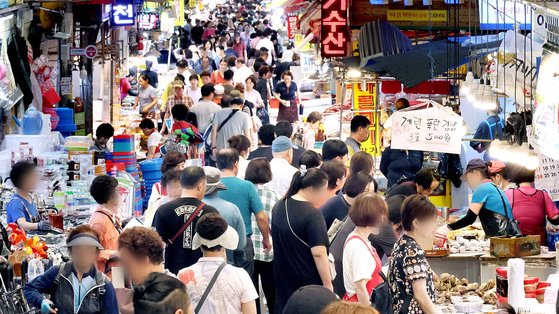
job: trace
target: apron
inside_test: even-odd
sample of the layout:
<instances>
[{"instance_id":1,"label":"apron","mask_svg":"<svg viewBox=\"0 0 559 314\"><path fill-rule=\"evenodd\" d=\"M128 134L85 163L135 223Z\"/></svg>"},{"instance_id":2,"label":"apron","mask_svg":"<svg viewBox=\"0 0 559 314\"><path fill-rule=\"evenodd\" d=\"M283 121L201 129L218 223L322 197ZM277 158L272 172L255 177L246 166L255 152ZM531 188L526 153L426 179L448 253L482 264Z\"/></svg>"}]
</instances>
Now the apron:
<instances>
[{"instance_id":1,"label":"apron","mask_svg":"<svg viewBox=\"0 0 559 314\"><path fill-rule=\"evenodd\" d=\"M381 270L382 263L375 249L370 247L362 238L356 235L354 235L347 239L345 243L346 244L353 239L357 239L363 242L369 250L370 254L371 254L375 261L375 268L371 275L371 279L367 280L366 287L369 297L370 298L374 289L380 284L384 282L383 278L379 274ZM342 299L343 301L358 302L357 293L349 297L346 291Z\"/></svg>"},{"instance_id":2,"label":"apron","mask_svg":"<svg viewBox=\"0 0 559 314\"><path fill-rule=\"evenodd\" d=\"M284 106L281 102L279 105L279 110L278 114L277 121L287 121L291 123L297 122L298 120L298 101L297 99L294 99L290 100L290 106L288 107Z\"/></svg>"}]
</instances>

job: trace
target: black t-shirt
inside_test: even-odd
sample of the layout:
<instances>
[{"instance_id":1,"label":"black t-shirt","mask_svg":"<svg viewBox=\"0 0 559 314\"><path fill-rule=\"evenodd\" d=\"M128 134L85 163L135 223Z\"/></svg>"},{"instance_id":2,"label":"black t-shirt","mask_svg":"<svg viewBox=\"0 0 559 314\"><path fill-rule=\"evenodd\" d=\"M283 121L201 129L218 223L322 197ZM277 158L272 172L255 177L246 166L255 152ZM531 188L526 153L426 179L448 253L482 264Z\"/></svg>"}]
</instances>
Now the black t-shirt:
<instances>
[{"instance_id":1,"label":"black t-shirt","mask_svg":"<svg viewBox=\"0 0 559 314\"><path fill-rule=\"evenodd\" d=\"M389 190L384 199L388 199L393 196L398 195L404 195L405 197L417 194L417 189L416 184L412 181L405 181L395 186Z\"/></svg>"},{"instance_id":2,"label":"black t-shirt","mask_svg":"<svg viewBox=\"0 0 559 314\"><path fill-rule=\"evenodd\" d=\"M182 269L195 264L202 255L201 249L192 250L192 240L194 236L197 222L202 215L209 213L219 213L216 209L208 205L206 205L192 222L178 238L174 240L172 245L166 242L176 235L185 223L201 204L200 200L193 198L180 198L163 205L157 209L154 218L153 225L167 245L165 251L165 265L172 273L176 274Z\"/></svg>"},{"instance_id":3,"label":"black t-shirt","mask_svg":"<svg viewBox=\"0 0 559 314\"><path fill-rule=\"evenodd\" d=\"M274 266L277 296L275 312L281 313L289 297L299 288L309 285L322 285L322 281L315 264L311 251L312 247L329 245L326 226L320 211L309 203L295 200L290 197L287 202L289 220L293 233L287 221L285 200L278 201L273 209L272 216L272 232L274 256Z\"/></svg>"},{"instance_id":4,"label":"black t-shirt","mask_svg":"<svg viewBox=\"0 0 559 314\"><path fill-rule=\"evenodd\" d=\"M273 158L271 147L272 146L266 146L262 147L259 147L250 153L248 159L251 160L257 158L266 158L266 160L271 161Z\"/></svg>"},{"instance_id":5,"label":"black t-shirt","mask_svg":"<svg viewBox=\"0 0 559 314\"><path fill-rule=\"evenodd\" d=\"M201 26L193 26L191 30L191 36L193 41L197 44L201 44L202 42L202 37L204 32L204 28Z\"/></svg>"},{"instance_id":6,"label":"black t-shirt","mask_svg":"<svg viewBox=\"0 0 559 314\"><path fill-rule=\"evenodd\" d=\"M329 229L333 223L335 219L342 221L347 216L350 205L341 194L332 198L325 203L320 209L321 212L325 220L327 229Z\"/></svg>"}]
</instances>

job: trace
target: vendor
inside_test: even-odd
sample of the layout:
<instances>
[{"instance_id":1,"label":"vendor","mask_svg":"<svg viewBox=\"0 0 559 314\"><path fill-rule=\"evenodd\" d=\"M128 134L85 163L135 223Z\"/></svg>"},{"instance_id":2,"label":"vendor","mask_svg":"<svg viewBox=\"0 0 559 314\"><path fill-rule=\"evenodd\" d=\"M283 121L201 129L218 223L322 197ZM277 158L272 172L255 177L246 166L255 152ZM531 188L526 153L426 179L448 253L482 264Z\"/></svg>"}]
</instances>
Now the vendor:
<instances>
[{"instance_id":1,"label":"vendor","mask_svg":"<svg viewBox=\"0 0 559 314\"><path fill-rule=\"evenodd\" d=\"M107 261L117 256L118 244L118 238L122 230L122 225L117 215L118 209L121 204L121 200L118 190L118 181L114 178L106 175L96 176L90 187L90 193L93 199L99 204L91 216L89 223L93 229L99 234L99 238L101 245L105 248L100 253L97 266L99 270L104 271Z\"/></svg>"},{"instance_id":2,"label":"vendor","mask_svg":"<svg viewBox=\"0 0 559 314\"><path fill-rule=\"evenodd\" d=\"M89 225L81 225L70 231L66 243L72 261L61 265L52 267L44 273L24 286L24 295L28 303L32 306L41 309L41 313L95 313L118 314L118 306L114 287L107 277L95 268L95 262L103 248L99 242L99 235ZM50 295L50 299L46 299L45 294Z\"/></svg>"},{"instance_id":3,"label":"vendor","mask_svg":"<svg viewBox=\"0 0 559 314\"><path fill-rule=\"evenodd\" d=\"M387 186L388 189L401 182L413 178L416 173L422 168L423 160L423 151L394 149L392 147L388 147L383 151L380 164L380 171L384 174L388 181Z\"/></svg>"},{"instance_id":4,"label":"vendor","mask_svg":"<svg viewBox=\"0 0 559 314\"><path fill-rule=\"evenodd\" d=\"M491 165L488 169L492 182L500 188L505 192L510 189L516 188L516 183L511 182L513 170L514 166L510 164L506 164L500 161L494 160L491 161Z\"/></svg>"},{"instance_id":5,"label":"vendor","mask_svg":"<svg viewBox=\"0 0 559 314\"><path fill-rule=\"evenodd\" d=\"M424 168L417 172L412 180L407 180L400 183L394 186L386 192L386 199L390 198L397 195L402 195L406 197L412 195L418 194L428 196L432 194L438 187L440 183L441 178L439 174L434 169Z\"/></svg>"},{"instance_id":6,"label":"vendor","mask_svg":"<svg viewBox=\"0 0 559 314\"><path fill-rule=\"evenodd\" d=\"M158 101L156 88L150 85L150 78L145 75L141 75L139 79L139 84L138 95L134 104L133 109L136 109L139 105L139 113L144 117L155 119L156 107Z\"/></svg>"},{"instance_id":7,"label":"vendor","mask_svg":"<svg viewBox=\"0 0 559 314\"><path fill-rule=\"evenodd\" d=\"M17 191L12 196L6 207L7 215L7 223L17 223L19 227L25 231L32 231L36 230L47 231L51 230L51 225L49 221L41 221L36 207L33 203L31 194L37 187L39 183L39 176L35 164L24 161L20 161L13 166L10 172L10 179Z\"/></svg>"},{"instance_id":8,"label":"vendor","mask_svg":"<svg viewBox=\"0 0 559 314\"><path fill-rule=\"evenodd\" d=\"M277 121L287 121L293 123L298 120L299 106L301 106L301 97L296 84L293 80L293 74L288 71L283 73L281 77L283 81L278 83L273 93L274 97L278 99L280 103L279 111Z\"/></svg>"},{"instance_id":9,"label":"vendor","mask_svg":"<svg viewBox=\"0 0 559 314\"><path fill-rule=\"evenodd\" d=\"M485 152L484 156L484 160L490 160L487 151L490 146L492 140L498 139L502 140L503 136L504 124L504 120L498 115L501 111L500 105L497 100L495 108L487 112L488 116L486 120L480 122L474 135L474 139L491 140L488 142L481 142L471 141L470 146L475 150L480 153Z\"/></svg>"},{"instance_id":10,"label":"vendor","mask_svg":"<svg viewBox=\"0 0 559 314\"><path fill-rule=\"evenodd\" d=\"M350 158L357 152L361 151L361 144L368 140L370 135L370 129L371 122L366 116L360 115L355 115L352 119L350 125L350 135L345 141L348 148L348 154Z\"/></svg>"},{"instance_id":11,"label":"vendor","mask_svg":"<svg viewBox=\"0 0 559 314\"><path fill-rule=\"evenodd\" d=\"M157 130L154 123L151 119L144 119L140 122L139 126L142 131L144 135L148 137L147 144L148 150L146 155L146 159L152 159L159 155L159 150L161 143L162 136Z\"/></svg>"},{"instance_id":12,"label":"vendor","mask_svg":"<svg viewBox=\"0 0 559 314\"><path fill-rule=\"evenodd\" d=\"M482 227L487 237L504 236L510 236L515 235L509 220L514 218L511 206L504 192L495 185L491 180L489 170L491 166L491 162L485 162L480 159L473 159L468 164L464 175L463 176L472 190L474 191L469 209L465 217L456 222L452 223L448 225L449 229L454 230L463 228L474 223L479 216Z\"/></svg>"},{"instance_id":13,"label":"vendor","mask_svg":"<svg viewBox=\"0 0 559 314\"><path fill-rule=\"evenodd\" d=\"M108 123L102 123L104 124L100 124L96 130L96 137L94 147L94 151L102 153L109 153L111 152L107 144L110 139L110 138L114 136L114 129L112 125Z\"/></svg>"}]
</instances>

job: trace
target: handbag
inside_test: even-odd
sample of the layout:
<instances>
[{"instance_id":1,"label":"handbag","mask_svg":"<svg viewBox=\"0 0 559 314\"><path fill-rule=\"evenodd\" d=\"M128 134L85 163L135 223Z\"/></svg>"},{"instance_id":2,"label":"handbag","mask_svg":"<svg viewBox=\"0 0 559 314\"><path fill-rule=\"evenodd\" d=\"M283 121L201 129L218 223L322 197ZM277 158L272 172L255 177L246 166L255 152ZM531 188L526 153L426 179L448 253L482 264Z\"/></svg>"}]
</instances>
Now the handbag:
<instances>
[{"instance_id":1,"label":"handbag","mask_svg":"<svg viewBox=\"0 0 559 314\"><path fill-rule=\"evenodd\" d=\"M311 247L296 234L292 228L292 227L290 223L288 209L287 202L287 198L285 201L285 207L286 217L287 223L292 234L302 243L307 247L310 249ZM336 276L337 274L335 267L335 260L334 256L330 253L328 255L329 267L332 281Z\"/></svg>"},{"instance_id":2,"label":"handbag","mask_svg":"<svg viewBox=\"0 0 559 314\"><path fill-rule=\"evenodd\" d=\"M265 108L266 107L261 107L263 108L257 108L256 112L256 116L261 120L263 124L269 124L270 120L269 114Z\"/></svg>"},{"instance_id":3,"label":"handbag","mask_svg":"<svg viewBox=\"0 0 559 314\"><path fill-rule=\"evenodd\" d=\"M502 202L505 215L505 217L507 225L505 231L506 229L506 234L509 236L520 236L523 234L522 233L520 229L518 221L513 218L514 217L509 217L507 208L502 194L501 191L496 185L492 184L493 186L497 191L500 197Z\"/></svg>"}]
</instances>

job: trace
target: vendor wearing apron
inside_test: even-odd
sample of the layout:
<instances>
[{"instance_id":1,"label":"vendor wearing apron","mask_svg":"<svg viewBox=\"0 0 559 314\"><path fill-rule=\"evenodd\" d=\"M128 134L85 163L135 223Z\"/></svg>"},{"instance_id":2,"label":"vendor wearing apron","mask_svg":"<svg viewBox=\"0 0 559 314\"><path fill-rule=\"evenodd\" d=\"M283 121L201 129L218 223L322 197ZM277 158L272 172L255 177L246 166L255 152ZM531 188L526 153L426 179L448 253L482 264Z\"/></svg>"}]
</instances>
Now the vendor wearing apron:
<instances>
[{"instance_id":1,"label":"vendor wearing apron","mask_svg":"<svg viewBox=\"0 0 559 314\"><path fill-rule=\"evenodd\" d=\"M491 162L485 162L480 159L473 159L468 163L467 168L463 177L474 191L468 212L465 217L456 222L449 224L448 228L452 230L460 229L470 225L475 222L478 216L479 216L483 229L487 237L504 236L510 236L517 235L511 223L513 219L513 215L511 206L504 192L500 189L491 181L488 167L491 167Z\"/></svg>"},{"instance_id":2,"label":"vendor wearing apron","mask_svg":"<svg viewBox=\"0 0 559 314\"><path fill-rule=\"evenodd\" d=\"M273 95L280 101L279 110L277 121L287 121L291 123L298 121L298 106L300 106L300 95L296 84L293 80L293 74L288 71L282 74L283 81L278 84L275 89Z\"/></svg>"},{"instance_id":3,"label":"vendor wearing apron","mask_svg":"<svg viewBox=\"0 0 559 314\"><path fill-rule=\"evenodd\" d=\"M32 231L36 230L47 231L51 230L51 225L49 221L41 221L37 209L33 203L31 194L36 188L39 182L39 176L36 170L35 164L24 161L20 161L13 166L10 172L10 179L17 191L12 195L11 199L7 205L7 223L17 223L19 227L25 231Z\"/></svg>"}]
</instances>

